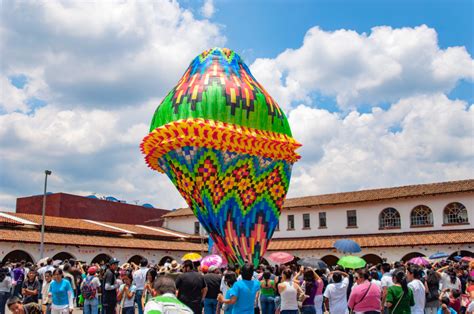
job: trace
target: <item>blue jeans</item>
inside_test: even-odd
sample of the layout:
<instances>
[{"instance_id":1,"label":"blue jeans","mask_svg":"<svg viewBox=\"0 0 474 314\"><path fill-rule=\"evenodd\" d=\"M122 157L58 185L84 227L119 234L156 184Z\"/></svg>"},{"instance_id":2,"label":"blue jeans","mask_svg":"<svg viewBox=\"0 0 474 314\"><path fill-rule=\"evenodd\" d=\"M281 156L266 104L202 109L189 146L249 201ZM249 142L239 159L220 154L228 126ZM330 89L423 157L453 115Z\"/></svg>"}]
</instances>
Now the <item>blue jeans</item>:
<instances>
[{"instance_id":1,"label":"blue jeans","mask_svg":"<svg viewBox=\"0 0 474 314\"><path fill-rule=\"evenodd\" d=\"M314 305L304 305L301 310L301 314L316 314L316 310Z\"/></svg>"},{"instance_id":2,"label":"blue jeans","mask_svg":"<svg viewBox=\"0 0 474 314\"><path fill-rule=\"evenodd\" d=\"M86 314L98 314L98 305L99 303L97 298L93 298L95 299L85 299L84 302L83 313Z\"/></svg>"},{"instance_id":3,"label":"blue jeans","mask_svg":"<svg viewBox=\"0 0 474 314\"><path fill-rule=\"evenodd\" d=\"M10 293L8 292L0 292L0 314L5 314L5 309L7 301L10 296Z\"/></svg>"},{"instance_id":4,"label":"blue jeans","mask_svg":"<svg viewBox=\"0 0 474 314\"><path fill-rule=\"evenodd\" d=\"M136 290L135 297L135 302L137 305L138 310L138 314L143 314L142 300L143 290Z\"/></svg>"},{"instance_id":5,"label":"blue jeans","mask_svg":"<svg viewBox=\"0 0 474 314\"><path fill-rule=\"evenodd\" d=\"M260 296L261 310L261 314L274 314L275 312L275 297L273 296L268 296L262 295Z\"/></svg>"},{"instance_id":6,"label":"blue jeans","mask_svg":"<svg viewBox=\"0 0 474 314\"><path fill-rule=\"evenodd\" d=\"M134 306L132 307L128 307L122 308L121 314L134 314L135 312Z\"/></svg>"},{"instance_id":7,"label":"blue jeans","mask_svg":"<svg viewBox=\"0 0 474 314\"><path fill-rule=\"evenodd\" d=\"M18 281L16 285L14 287L13 292L13 296L15 296L20 297L21 295L21 291L23 283L23 281Z\"/></svg>"},{"instance_id":8,"label":"blue jeans","mask_svg":"<svg viewBox=\"0 0 474 314\"><path fill-rule=\"evenodd\" d=\"M205 298L204 301L204 314L216 314L217 306L217 299Z\"/></svg>"},{"instance_id":9,"label":"blue jeans","mask_svg":"<svg viewBox=\"0 0 474 314\"><path fill-rule=\"evenodd\" d=\"M279 313L282 314L298 314L298 310L283 310Z\"/></svg>"}]
</instances>

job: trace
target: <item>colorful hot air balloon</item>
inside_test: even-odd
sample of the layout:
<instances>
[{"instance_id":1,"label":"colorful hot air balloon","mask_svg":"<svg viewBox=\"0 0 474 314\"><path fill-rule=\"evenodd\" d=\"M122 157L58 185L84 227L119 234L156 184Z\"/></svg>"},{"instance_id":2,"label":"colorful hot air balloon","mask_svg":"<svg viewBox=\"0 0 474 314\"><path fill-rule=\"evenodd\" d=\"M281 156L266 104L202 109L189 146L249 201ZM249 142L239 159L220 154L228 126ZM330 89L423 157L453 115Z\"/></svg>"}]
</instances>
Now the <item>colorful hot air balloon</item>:
<instances>
[{"instance_id":1,"label":"colorful hot air balloon","mask_svg":"<svg viewBox=\"0 0 474 314\"><path fill-rule=\"evenodd\" d=\"M295 151L301 145L294 140L286 117L275 101L256 80L238 54L226 48L214 48L205 51L194 59L178 83L169 93L155 111L149 133L143 140L141 148L148 166L157 171L166 173L229 263L242 264L247 261L257 265L265 252L279 220L280 213L289 185L292 166L300 157Z\"/></svg>"}]
</instances>

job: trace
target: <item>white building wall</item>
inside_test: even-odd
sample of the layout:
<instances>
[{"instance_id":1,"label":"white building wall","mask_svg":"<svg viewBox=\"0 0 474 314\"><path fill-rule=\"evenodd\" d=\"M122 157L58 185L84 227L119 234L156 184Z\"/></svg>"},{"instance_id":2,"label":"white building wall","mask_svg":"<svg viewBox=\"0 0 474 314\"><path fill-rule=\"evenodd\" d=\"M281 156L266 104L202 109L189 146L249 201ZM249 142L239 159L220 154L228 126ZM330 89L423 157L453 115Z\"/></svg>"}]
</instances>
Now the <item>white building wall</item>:
<instances>
[{"instance_id":1,"label":"white building wall","mask_svg":"<svg viewBox=\"0 0 474 314\"><path fill-rule=\"evenodd\" d=\"M280 217L280 229L274 233L274 238L282 238L326 236L357 234L394 233L462 229L473 228L474 224L474 193L452 193L450 194L383 201L369 202L364 203L332 206L322 206L306 208L300 208L284 209ZM443 211L446 205L452 202L458 202L463 204L467 208L468 214L469 224L443 226ZM433 213L433 227L418 227L414 228L410 227L410 214L412 209L419 205L424 205L430 207ZM401 218L401 229L395 229L379 230L379 215L381 211L388 207L393 207L399 211ZM166 218L165 223L167 228L178 231L192 234L194 231L194 224L197 220L195 216L183 216L185 217ZM357 228L347 228L347 210L357 210ZM311 228L303 231L303 213L310 213ZM326 212L327 228L319 228L319 212ZM287 223L288 215L295 215L295 230L287 230Z\"/></svg>"},{"instance_id":2,"label":"white building wall","mask_svg":"<svg viewBox=\"0 0 474 314\"><path fill-rule=\"evenodd\" d=\"M390 262L401 260L404 256L410 253L420 253L427 257L435 253L440 252L451 254L461 251L467 251L474 252L474 244L470 245L464 245L442 245L420 246L383 247L381 248L362 248L362 251L351 255L355 255L361 257L367 254L374 254ZM288 252L299 258L309 257L322 258L328 255L332 255L339 258L345 255L344 254L333 249L327 250L293 250ZM267 252L263 257L268 259L268 255L273 252Z\"/></svg>"},{"instance_id":3,"label":"white building wall","mask_svg":"<svg viewBox=\"0 0 474 314\"><path fill-rule=\"evenodd\" d=\"M44 257L52 257L57 254L63 252L69 253L77 260L89 263L99 254L106 254L116 258L120 261L120 264L126 263L129 259L135 255L139 255L148 259L149 262L153 264L159 263L163 257L167 256L180 261L185 252L169 250L170 251L158 250L130 249L122 249L98 247L67 245L57 245L45 244ZM32 258L35 263L40 259L40 253L39 244L6 242L0 241L0 262L9 253L16 250L21 250L27 252Z\"/></svg>"}]
</instances>

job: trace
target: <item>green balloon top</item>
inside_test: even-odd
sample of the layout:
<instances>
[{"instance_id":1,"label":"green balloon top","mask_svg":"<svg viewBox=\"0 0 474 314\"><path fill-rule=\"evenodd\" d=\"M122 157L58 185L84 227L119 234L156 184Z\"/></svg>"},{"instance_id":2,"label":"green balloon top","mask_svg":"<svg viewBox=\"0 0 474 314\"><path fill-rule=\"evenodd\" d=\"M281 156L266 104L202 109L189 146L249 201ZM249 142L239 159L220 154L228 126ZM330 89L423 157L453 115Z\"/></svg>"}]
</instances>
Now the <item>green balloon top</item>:
<instances>
[{"instance_id":1,"label":"green balloon top","mask_svg":"<svg viewBox=\"0 0 474 314\"><path fill-rule=\"evenodd\" d=\"M291 137L291 131L286 116L275 101L256 80L238 54L228 48L213 48L203 52L194 59L178 83L168 94L156 110L151 124L150 131L171 122L184 119L198 118L218 121L256 129L285 134Z\"/></svg>"}]
</instances>

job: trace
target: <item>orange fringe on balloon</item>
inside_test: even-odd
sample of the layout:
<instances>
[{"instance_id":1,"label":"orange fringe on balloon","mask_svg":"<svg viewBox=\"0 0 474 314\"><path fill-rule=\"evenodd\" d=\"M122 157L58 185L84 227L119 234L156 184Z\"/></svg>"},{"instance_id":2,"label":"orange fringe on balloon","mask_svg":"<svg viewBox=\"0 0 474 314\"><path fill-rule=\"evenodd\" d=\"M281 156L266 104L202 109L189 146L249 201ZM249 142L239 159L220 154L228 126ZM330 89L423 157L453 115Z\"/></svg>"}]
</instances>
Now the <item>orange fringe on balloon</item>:
<instances>
[{"instance_id":1,"label":"orange fringe on balloon","mask_svg":"<svg viewBox=\"0 0 474 314\"><path fill-rule=\"evenodd\" d=\"M164 172L157 163L159 158L170 151L183 147L192 146L211 148L222 150L259 156L292 162L296 162L301 157L294 151L302 145L287 135L279 133L261 130L210 120L197 118L195 119L189 119L177 120L157 128L145 137L142 142L140 147L145 156L146 163L151 168L160 172Z\"/></svg>"}]
</instances>

